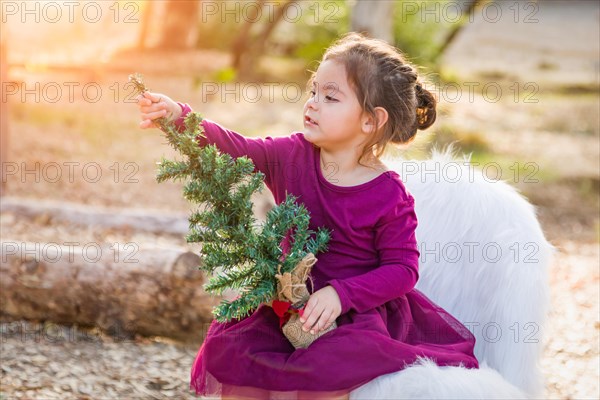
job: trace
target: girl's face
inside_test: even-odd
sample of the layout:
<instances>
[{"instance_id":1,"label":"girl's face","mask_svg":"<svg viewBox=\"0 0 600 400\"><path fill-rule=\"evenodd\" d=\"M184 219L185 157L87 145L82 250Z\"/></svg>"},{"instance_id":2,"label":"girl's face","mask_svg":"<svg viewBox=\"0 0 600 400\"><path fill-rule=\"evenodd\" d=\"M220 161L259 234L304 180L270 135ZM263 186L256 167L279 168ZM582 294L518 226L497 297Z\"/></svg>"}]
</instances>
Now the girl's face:
<instances>
[{"instance_id":1,"label":"girl's face","mask_svg":"<svg viewBox=\"0 0 600 400\"><path fill-rule=\"evenodd\" d=\"M314 77L313 85L310 96L304 106L304 135L308 141L322 148L329 150L337 150L354 148L358 147L365 138L362 127L364 123L363 111L353 90L349 84L344 66L332 60L327 60L321 63Z\"/></svg>"}]
</instances>

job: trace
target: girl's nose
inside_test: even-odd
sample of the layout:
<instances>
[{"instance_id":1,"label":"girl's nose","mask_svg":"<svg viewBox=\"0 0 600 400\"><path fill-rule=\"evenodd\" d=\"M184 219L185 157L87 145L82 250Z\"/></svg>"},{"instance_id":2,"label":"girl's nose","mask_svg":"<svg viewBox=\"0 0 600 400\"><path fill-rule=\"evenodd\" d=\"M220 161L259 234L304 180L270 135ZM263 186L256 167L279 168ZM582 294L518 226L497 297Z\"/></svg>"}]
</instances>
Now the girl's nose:
<instances>
[{"instance_id":1,"label":"girl's nose","mask_svg":"<svg viewBox=\"0 0 600 400\"><path fill-rule=\"evenodd\" d=\"M318 103L316 100L316 96L312 96L307 100L306 104L307 108L309 108L315 110L318 108Z\"/></svg>"}]
</instances>

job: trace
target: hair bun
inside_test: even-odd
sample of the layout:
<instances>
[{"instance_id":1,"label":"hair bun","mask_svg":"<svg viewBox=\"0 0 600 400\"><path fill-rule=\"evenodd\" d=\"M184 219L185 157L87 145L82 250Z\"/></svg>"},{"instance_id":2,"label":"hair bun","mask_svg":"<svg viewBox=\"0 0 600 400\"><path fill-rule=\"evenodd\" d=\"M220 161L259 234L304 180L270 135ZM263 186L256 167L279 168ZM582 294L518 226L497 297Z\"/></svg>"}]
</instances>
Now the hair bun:
<instances>
[{"instance_id":1,"label":"hair bun","mask_svg":"<svg viewBox=\"0 0 600 400\"><path fill-rule=\"evenodd\" d=\"M437 101L431 92L423 87L421 83L416 83L415 88L415 92L417 100L417 129L424 130L431 126L436 121L436 107Z\"/></svg>"}]
</instances>

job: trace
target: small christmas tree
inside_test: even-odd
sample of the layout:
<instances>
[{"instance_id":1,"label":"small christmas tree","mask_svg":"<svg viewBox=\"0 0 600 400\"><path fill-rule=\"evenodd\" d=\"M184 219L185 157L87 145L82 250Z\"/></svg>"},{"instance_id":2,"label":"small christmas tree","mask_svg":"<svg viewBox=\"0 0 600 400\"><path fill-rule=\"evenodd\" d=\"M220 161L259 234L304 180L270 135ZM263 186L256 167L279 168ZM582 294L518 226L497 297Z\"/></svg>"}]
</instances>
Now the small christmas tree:
<instances>
[{"instance_id":1,"label":"small christmas tree","mask_svg":"<svg viewBox=\"0 0 600 400\"><path fill-rule=\"evenodd\" d=\"M163 118L154 121L164 133L170 145L185 157L183 161L177 161L164 159L160 162L157 177L159 183L167 180L184 181L183 196L199 208L189 216L190 230L186 238L189 243L201 242L204 263L199 267L209 275L209 281L204 287L207 292L221 295L225 289L239 290L240 296L232 301L223 300L213 311L216 321L223 322L249 315L263 303L268 304L287 298L292 299L289 295L284 298L283 293L289 293L297 286L304 286L303 302L307 300L305 279L316 259L311 256L327 249L330 234L327 229L318 228L316 232L309 230L309 212L290 195L268 213L264 224L260 227L253 216L251 197L253 193L264 190L264 174L255 171L252 161L246 157L233 158L229 155L222 153L213 145L199 146L197 138L203 136L202 119L199 113L191 112L185 119L185 130L179 133L174 124ZM139 73L128 78L140 94L147 90ZM281 245L287 235L291 249L284 255ZM290 304L296 309L303 304Z\"/></svg>"}]
</instances>

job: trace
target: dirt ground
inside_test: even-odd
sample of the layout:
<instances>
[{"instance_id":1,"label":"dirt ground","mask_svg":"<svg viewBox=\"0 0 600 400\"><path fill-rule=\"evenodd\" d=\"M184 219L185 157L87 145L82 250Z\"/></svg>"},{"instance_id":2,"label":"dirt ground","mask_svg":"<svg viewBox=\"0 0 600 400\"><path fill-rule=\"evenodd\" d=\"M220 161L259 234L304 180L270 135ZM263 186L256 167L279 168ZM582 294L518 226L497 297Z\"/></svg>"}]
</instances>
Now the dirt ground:
<instances>
[{"instance_id":1,"label":"dirt ground","mask_svg":"<svg viewBox=\"0 0 600 400\"><path fill-rule=\"evenodd\" d=\"M458 81L496 82L508 94L493 102L480 92L451 101L452 87L441 99L439 121L408 150L407 156L423 157L432 142L446 143L444 132L451 132L450 138L481 145L486 150L473 155L479 162L500 162L507 177L535 206L546 237L559 251L550 269L552 306L544 336L544 352L541 365L547 383L543 399L599 399L599 295L599 180L600 140L597 41L585 46L598 28L598 8L583 2L567 12L554 6L537 14L541 22L535 26L538 52L534 57L522 24L516 29L498 24L493 29L514 34L500 36L475 24L457 42L473 40L493 44L494 54L467 44L449 50L445 66L464 75ZM206 96L210 86L192 75L164 75L169 65L192 66L204 71L216 71L228 63L228 55L200 52L196 53L134 56L135 64L124 55L104 68L82 69L60 72L41 69L13 69L11 78L31 85L57 83L65 90L65 82L81 82L72 99L65 95L55 103L40 95L40 99L13 97L10 110L10 175L5 167L2 178L7 178L6 192L10 197L57 202L84 204L94 208L125 208L152 213L171 213L186 216L189 208L181 196L180 184L155 182L155 162L174 155L157 131L142 131L137 128L137 109L129 100L125 81L130 70L141 64L150 88L191 104L207 117L248 135L284 135L301 128L302 100L276 86L272 97L265 86L258 102L249 102L257 85L219 86L215 95ZM33 399L193 398L188 389L189 370L201 341L187 346L164 338L124 339L76 326L61 326L46 322L5 321L1 325L0 399L26 398ZM62 224L45 217L25 221L3 211L0 222L3 240L42 242L134 242L142 246L167 246L192 249L180 236L151 234L130 229L103 229ZM563 18L573 26L573 54L568 62L543 63L564 48L554 32L557 18ZM79 89L88 82L99 86L101 94L96 102ZM269 195L256 200L258 214L263 214L270 201ZM493 62L506 55L522 63ZM510 65L516 76L497 66ZM513 86L516 82L521 91L515 98ZM524 86L537 81L539 90ZM157 59L153 69L146 62ZM240 96L228 94L227 87Z\"/></svg>"},{"instance_id":2,"label":"dirt ground","mask_svg":"<svg viewBox=\"0 0 600 400\"><path fill-rule=\"evenodd\" d=\"M77 170L72 183L65 178L56 183L41 180L35 183L33 174L9 180L7 190L11 197L82 203L96 207L122 207L151 212L187 214L188 208L180 196L180 186L170 183L157 184L154 180L154 163L162 156L172 156L158 132L137 131L135 106L106 104L108 130L104 130L103 116L90 109L62 115L41 105L36 107L16 105L12 127L11 159L26 165L75 162L81 163L81 171ZM2 375L1 390L5 398L192 398L187 388L189 369L198 346L185 346L159 338L139 338L133 341L119 340L98 332L87 332L82 328L19 322L2 324ZM569 177L552 177L550 181L531 184L515 182L537 207L542 225L549 241L560 250L551 270L552 310L545 335L546 341L542 365L547 381L546 398L594 398L598 392L598 279L597 200L585 190L580 180L569 173ZM135 242L143 246L170 246L189 248L181 237L151 234L134 230L105 230L57 224L46 218L27 222L3 212L1 224L3 238L36 242ZM273 124L270 113L256 114L249 127L272 126L270 132L286 132L294 127L299 105L282 102L272 106L282 117ZM241 103L226 106L210 103L203 110L205 114L238 130L246 124L235 115L250 114L255 106ZM532 143L530 148L520 147L521 154L499 152L502 156L518 160L536 160L536 152L544 154L536 145L536 138L545 136L560 137L561 133L541 133L533 128L521 132L521 143ZM99 164L104 176L97 183L78 175L90 161ZM584 154L590 151L590 137L573 135L569 142ZM489 129L485 134L491 142L503 132L498 128L497 133ZM568 161L566 154L562 160L539 165L560 165ZM202 104L192 95L182 95L194 104ZM454 116L461 112L459 104L449 112ZM480 124L495 126L488 118ZM51 120L44 123L36 123L35 118ZM483 102L481 116L489 104ZM256 202L268 205L269 198ZM65 122L63 118L73 118L73 122ZM591 155L585 162L594 163ZM478 114L473 109L465 114ZM529 123L522 116L524 126ZM121 176L115 177L115 168ZM541 174L547 167L540 167Z\"/></svg>"}]
</instances>

